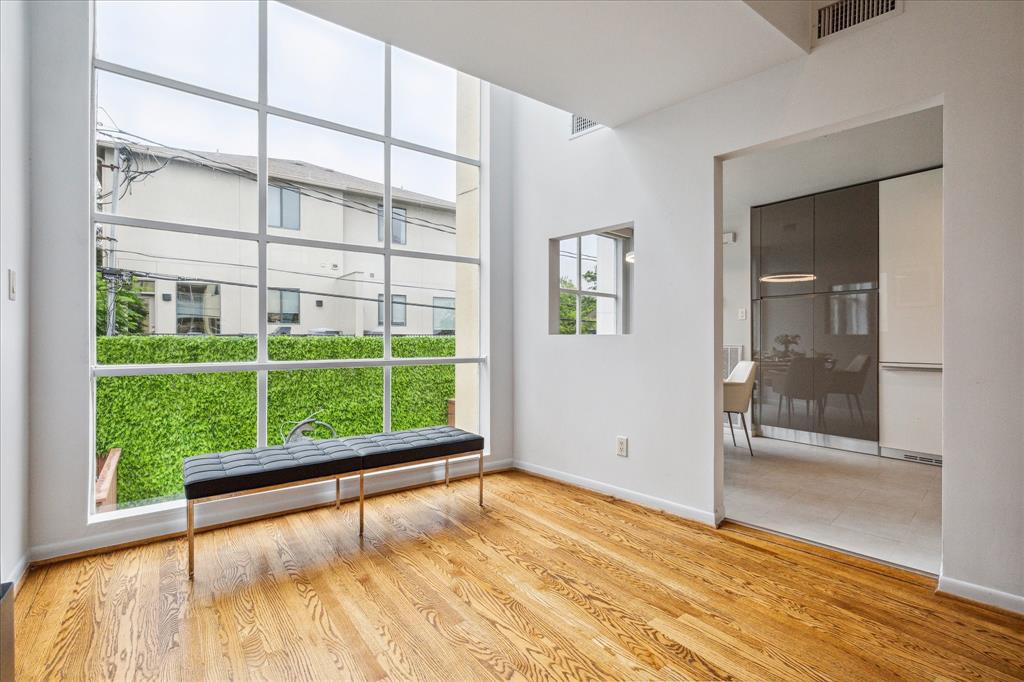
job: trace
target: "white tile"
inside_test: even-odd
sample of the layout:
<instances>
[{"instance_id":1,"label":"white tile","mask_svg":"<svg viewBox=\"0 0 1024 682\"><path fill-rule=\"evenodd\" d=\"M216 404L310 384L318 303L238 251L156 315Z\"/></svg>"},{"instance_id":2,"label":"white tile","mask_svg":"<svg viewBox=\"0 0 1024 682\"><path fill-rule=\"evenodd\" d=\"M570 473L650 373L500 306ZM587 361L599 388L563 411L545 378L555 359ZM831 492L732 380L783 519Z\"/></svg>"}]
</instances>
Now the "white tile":
<instances>
[{"instance_id":1,"label":"white tile","mask_svg":"<svg viewBox=\"0 0 1024 682\"><path fill-rule=\"evenodd\" d=\"M728 517L847 551L934 573L938 571L941 552L941 468L763 438L754 438L754 458L743 448L725 447L725 504Z\"/></svg>"}]
</instances>

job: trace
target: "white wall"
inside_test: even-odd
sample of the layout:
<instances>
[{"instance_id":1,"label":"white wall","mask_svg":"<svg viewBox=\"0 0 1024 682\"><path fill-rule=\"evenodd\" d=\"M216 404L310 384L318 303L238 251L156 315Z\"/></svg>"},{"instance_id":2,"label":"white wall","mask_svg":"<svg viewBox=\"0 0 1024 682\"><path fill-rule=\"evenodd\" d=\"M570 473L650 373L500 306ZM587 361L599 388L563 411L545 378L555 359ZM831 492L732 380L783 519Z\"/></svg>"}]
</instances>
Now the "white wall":
<instances>
[{"instance_id":1,"label":"white wall","mask_svg":"<svg viewBox=\"0 0 1024 682\"><path fill-rule=\"evenodd\" d=\"M34 350L30 362L32 428L30 438L31 463L30 530L31 559L36 560L184 530L185 512L181 502L153 505L140 514L127 510L89 521L89 494L92 465L90 353L90 313L93 274L90 241L93 173L90 122L90 10L87 2L32 2L30 12L32 137L32 184L46 200L32 203L33 300L39 303L30 323ZM499 234L483 244L486 300L500 308L487 332L492 340L481 384L495 409L494 423L482 427L489 440L488 468L503 468L512 463L510 317L511 240L508 213L484 214ZM197 522L200 526L334 499L334 488L325 483L213 503L197 508ZM430 467L375 476L367 480L367 492L443 478L443 467ZM493 184L501 189L500 196L507 197L508 159ZM452 464L453 475L476 472L474 461ZM356 494L355 484L348 480L342 484L342 496ZM506 104L501 125L509 128ZM486 397L482 402L485 416L489 405Z\"/></svg>"},{"instance_id":2,"label":"white wall","mask_svg":"<svg viewBox=\"0 0 1024 682\"><path fill-rule=\"evenodd\" d=\"M1024 394L1024 234L1021 187L1024 180L1024 3L908 3L904 14L826 43L807 56L619 127L568 140L568 115L524 98L517 98L514 171L515 391L516 460L525 468L563 476L710 522L722 513L720 385L721 305L719 284L720 239L716 234L716 157L812 131L843 128L941 103L944 107L945 322L943 528L942 588L1024 611L1024 441L1019 426ZM546 322L546 239L559 234L631 220L636 221L635 332L627 337L549 337ZM630 436L630 458L614 456L614 435Z\"/></svg>"},{"instance_id":3,"label":"white wall","mask_svg":"<svg viewBox=\"0 0 1024 682\"><path fill-rule=\"evenodd\" d=\"M25 569L29 546L28 519L29 420L28 415L29 386L28 381L30 187L29 182L29 89L28 6L23 1L0 2L0 208L0 275L3 289L0 301L0 449L0 581L16 580ZM18 289L16 301L10 301L7 295L7 275L9 268L16 271Z\"/></svg>"},{"instance_id":4,"label":"white wall","mask_svg":"<svg viewBox=\"0 0 1024 682\"><path fill-rule=\"evenodd\" d=\"M750 216L749 209L724 222L723 231L735 233L736 242L723 245L722 253L723 281L723 345L740 345L744 347L742 360L752 359L750 261ZM741 307L746 313L746 320L738 320L738 314ZM728 177L724 189L728 192Z\"/></svg>"}]
</instances>

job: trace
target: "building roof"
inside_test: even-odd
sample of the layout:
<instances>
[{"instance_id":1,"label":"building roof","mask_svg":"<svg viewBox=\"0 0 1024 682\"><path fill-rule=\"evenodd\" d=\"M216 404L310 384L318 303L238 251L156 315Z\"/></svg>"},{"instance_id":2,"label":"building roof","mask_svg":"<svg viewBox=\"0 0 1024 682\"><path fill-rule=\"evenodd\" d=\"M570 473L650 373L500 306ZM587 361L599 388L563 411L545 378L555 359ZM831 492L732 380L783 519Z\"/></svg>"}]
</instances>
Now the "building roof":
<instances>
[{"instance_id":1,"label":"building roof","mask_svg":"<svg viewBox=\"0 0 1024 682\"><path fill-rule=\"evenodd\" d=\"M291 159L268 158L268 172L270 179L282 180L294 183L375 197L383 197L383 183L343 173L310 163ZM129 147L136 152L161 158L173 158L183 154L196 155L217 164L235 167L256 175L256 156L189 150L181 150L169 148L120 142L120 146ZM392 194L393 198L407 204L413 204L451 211L455 210L455 202L399 188L393 188ZM97 140L97 147L112 148L115 144L108 140Z\"/></svg>"}]
</instances>

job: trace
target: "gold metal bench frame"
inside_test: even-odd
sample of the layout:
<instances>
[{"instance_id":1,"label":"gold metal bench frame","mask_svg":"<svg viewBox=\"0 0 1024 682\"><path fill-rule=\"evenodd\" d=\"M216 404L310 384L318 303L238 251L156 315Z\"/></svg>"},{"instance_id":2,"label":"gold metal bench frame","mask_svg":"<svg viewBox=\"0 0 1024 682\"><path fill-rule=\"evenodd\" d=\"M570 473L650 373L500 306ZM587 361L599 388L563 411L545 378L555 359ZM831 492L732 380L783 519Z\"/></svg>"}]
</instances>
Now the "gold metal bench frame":
<instances>
[{"instance_id":1,"label":"gold metal bench frame","mask_svg":"<svg viewBox=\"0 0 1024 682\"><path fill-rule=\"evenodd\" d=\"M341 504L340 487L341 480L358 476L359 480L359 536L362 537L364 532L364 475L443 461L445 465L444 483L448 487L450 480L450 461L478 457L479 506L483 507L484 454L483 449L461 454L438 457L390 465L343 474L311 478L298 481L187 500L188 578L193 580L194 572L194 539L195 535L194 512L194 505L215 501L320 482L335 480L336 499L334 508L339 509Z\"/></svg>"}]
</instances>

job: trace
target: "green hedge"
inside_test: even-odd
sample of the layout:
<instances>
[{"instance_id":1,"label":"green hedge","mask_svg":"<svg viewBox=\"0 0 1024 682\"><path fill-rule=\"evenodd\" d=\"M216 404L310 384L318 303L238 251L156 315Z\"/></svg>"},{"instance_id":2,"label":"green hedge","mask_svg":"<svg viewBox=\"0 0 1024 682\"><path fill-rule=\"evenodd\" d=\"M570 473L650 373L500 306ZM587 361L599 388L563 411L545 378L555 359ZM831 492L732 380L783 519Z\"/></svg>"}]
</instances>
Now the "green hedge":
<instances>
[{"instance_id":1,"label":"green hedge","mask_svg":"<svg viewBox=\"0 0 1024 682\"><path fill-rule=\"evenodd\" d=\"M123 449L118 469L118 502L121 506L182 493L181 460L190 455L254 447L256 440L256 373L246 372L126 377L101 377L96 381L97 453L116 447ZM336 428L339 436L382 431L383 369L378 367L277 371L268 373L268 443L279 443L294 423L313 413ZM250 337L187 337L121 336L97 338L98 361L103 364L142 364L246 361L255 359L256 341ZM451 364L392 368L392 425L395 430L447 423L447 401L455 395L455 368ZM382 357L381 337L280 337L268 337L268 355L275 360ZM396 357L453 357L454 337L394 337L393 352Z\"/></svg>"}]
</instances>

